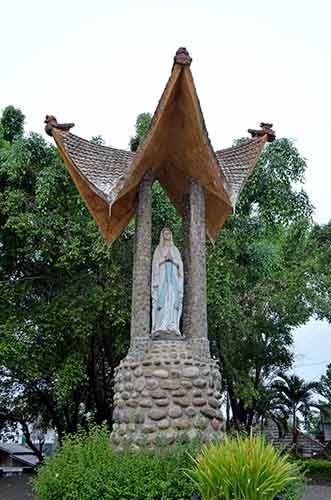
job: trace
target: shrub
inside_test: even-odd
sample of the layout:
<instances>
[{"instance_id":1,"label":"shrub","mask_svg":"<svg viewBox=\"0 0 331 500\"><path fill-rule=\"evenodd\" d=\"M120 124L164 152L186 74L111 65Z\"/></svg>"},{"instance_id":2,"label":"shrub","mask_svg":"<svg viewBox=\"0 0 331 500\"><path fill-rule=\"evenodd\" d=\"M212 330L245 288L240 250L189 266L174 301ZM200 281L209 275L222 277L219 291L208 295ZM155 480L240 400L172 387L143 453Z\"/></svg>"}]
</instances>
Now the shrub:
<instances>
[{"instance_id":1,"label":"shrub","mask_svg":"<svg viewBox=\"0 0 331 500\"><path fill-rule=\"evenodd\" d=\"M289 461L288 457L279 453L271 444L265 444L263 437L259 436L242 437L238 435L235 439L226 437L223 443L216 443L204 446L196 459L193 459L194 464L187 473L193 480L203 500L274 500L275 496L281 493L294 500L296 492L291 492L290 488L294 489L300 487L298 483L300 475L298 467Z\"/></svg>"},{"instance_id":2,"label":"shrub","mask_svg":"<svg viewBox=\"0 0 331 500\"><path fill-rule=\"evenodd\" d=\"M303 459L297 460L297 463L307 475L312 477L316 476L326 478L331 478L331 460L319 459L310 458L312 459L301 460Z\"/></svg>"},{"instance_id":3,"label":"shrub","mask_svg":"<svg viewBox=\"0 0 331 500\"><path fill-rule=\"evenodd\" d=\"M129 451L117 452L112 449L109 443L109 434L106 428L93 428L89 434L82 432L75 436L66 438L62 447L39 468L37 477L34 481L34 487L38 500L169 500L188 500L194 493L194 486L192 481L184 474L183 470L188 468L191 460L187 450L192 454L196 453L198 443L190 445L179 445L173 448L162 446L155 450L142 449L138 451Z\"/></svg>"}]
</instances>

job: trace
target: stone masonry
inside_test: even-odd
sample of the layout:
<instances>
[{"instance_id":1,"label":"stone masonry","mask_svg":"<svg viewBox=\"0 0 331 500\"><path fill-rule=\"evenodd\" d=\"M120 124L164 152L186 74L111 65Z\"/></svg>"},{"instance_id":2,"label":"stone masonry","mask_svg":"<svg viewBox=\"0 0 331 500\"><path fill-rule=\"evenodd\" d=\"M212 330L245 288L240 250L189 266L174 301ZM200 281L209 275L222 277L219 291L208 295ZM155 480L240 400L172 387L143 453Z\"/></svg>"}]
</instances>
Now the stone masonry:
<instances>
[{"instance_id":1,"label":"stone masonry","mask_svg":"<svg viewBox=\"0 0 331 500\"><path fill-rule=\"evenodd\" d=\"M183 329L185 337L195 339L207 339L207 298L206 267L205 246L206 236L205 213L205 201L203 189L195 178L189 178L189 192L184 199L184 215L183 219L184 231L184 293L183 316Z\"/></svg>"},{"instance_id":2,"label":"stone masonry","mask_svg":"<svg viewBox=\"0 0 331 500\"><path fill-rule=\"evenodd\" d=\"M179 437L191 440L199 435L205 442L213 437L222 435L223 421L219 406L221 383L219 371L216 363L207 353L205 356L195 353L190 343L184 340L171 341L163 340L153 340L140 361L134 352L129 353L117 368L115 377L114 424L112 435L112 441L115 445L120 447L124 445L139 446L143 444L154 445L160 436L169 444L174 443Z\"/></svg>"},{"instance_id":3,"label":"stone masonry","mask_svg":"<svg viewBox=\"0 0 331 500\"><path fill-rule=\"evenodd\" d=\"M183 251L184 267L183 338L174 339L151 339L150 328L151 227L151 196L152 176L148 173L144 177L140 185L136 221L136 235L133 280L131 340L128 354L115 371L114 424L111 438L114 444L120 448L126 445L138 447L145 443L152 446L156 443L159 437L166 440L168 444L174 443L179 437L191 440L199 435L205 442L215 436L222 437L223 421L219 408L221 384L220 372L215 360L211 359L207 334L205 238L205 203L203 190L195 178L189 179L189 191L184 198L184 247Z\"/></svg>"},{"instance_id":4,"label":"stone masonry","mask_svg":"<svg viewBox=\"0 0 331 500\"><path fill-rule=\"evenodd\" d=\"M148 171L144 176L140 184L137 203L135 242L133 272L132 298L131 333L131 345L140 345L144 346L150 335L150 291L151 269L151 240L152 218L151 198L152 176Z\"/></svg>"}]
</instances>

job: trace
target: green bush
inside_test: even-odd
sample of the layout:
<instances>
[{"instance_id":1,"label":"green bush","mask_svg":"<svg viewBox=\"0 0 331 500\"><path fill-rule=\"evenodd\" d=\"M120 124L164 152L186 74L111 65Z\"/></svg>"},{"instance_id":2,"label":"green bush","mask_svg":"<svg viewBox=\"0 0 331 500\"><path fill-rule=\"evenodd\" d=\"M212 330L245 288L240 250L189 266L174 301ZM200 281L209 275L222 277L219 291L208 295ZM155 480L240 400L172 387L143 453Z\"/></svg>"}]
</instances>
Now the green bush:
<instances>
[{"instance_id":1,"label":"green bush","mask_svg":"<svg viewBox=\"0 0 331 500\"><path fill-rule=\"evenodd\" d=\"M129 451L117 452L112 449L109 443L109 434L105 428L99 429L94 427L88 436L84 431L73 437L68 437L61 448L39 468L37 477L34 481L34 487L38 500L168 500L188 500L194 493L194 484L182 471L188 468L191 462L189 454L195 454L198 444L186 445L179 445L174 448L162 446L154 451L144 449L137 451Z\"/></svg>"},{"instance_id":2,"label":"green bush","mask_svg":"<svg viewBox=\"0 0 331 500\"><path fill-rule=\"evenodd\" d=\"M109 434L106 428L94 427L89 434L82 432L65 439L63 446L39 468L37 477L34 481L34 487L38 500L187 500L199 490L186 472L192 465L191 456L195 456L201 448L198 442L191 444L184 444L171 448L161 445L153 451L144 448L138 451L115 452L109 444ZM276 476L268 470L272 461L267 461L264 446L262 460L258 458L259 448L251 445L250 458L244 450L239 461L238 454L233 456L239 468L230 481L237 481L240 476L246 477L253 484L259 471L268 483L273 483L277 478L278 455L267 447L271 455L276 454ZM282 493L283 500L299 500L300 478L295 466L293 466L293 475L299 478L288 483ZM208 450L229 450L229 446L241 444L241 440L227 440L223 445L216 444L204 449L203 454ZM261 498L255 494L251 496L239 496L227 497L217 496L203 497L210 499L232 498L230 500L248 500ZM272 496L264 496L262 500L268 500ZM288 464L284 458L285 470ZM213 454L208 459L211 463ZM226 474L222 478L229 478ZM228 454L226 460L230 458Z\"/></svg>"},{"instance_id":3,"label":"green bush","mask_svg":"<svg viewBox=\"0 0 331 500\"><path fill-rule=\"evenodd\" d=\"M331 479L331 460L321 459L316 459L312 458L310 459L302 460L297 460L297 464L300 466L307 476L311 476L312 477L316 476Z\"/></svg>"},{"instance_id":4,"label":"green bush","mask_svg":"<svg viewBox=\"0 0 331 500\"><path fill-rule=\"evenodd\" d=\"M262 436L243 437L238 435L237 438L225 438L224 442L204 446L194 461L194 464L187 473L193 480L203 500L273 500L277 494L281 494L290 499L300 498L298 493L300 472L296 464L290 462L287 456L281 455L271 444L266 444Z\"/></svg>"}]
</instances>

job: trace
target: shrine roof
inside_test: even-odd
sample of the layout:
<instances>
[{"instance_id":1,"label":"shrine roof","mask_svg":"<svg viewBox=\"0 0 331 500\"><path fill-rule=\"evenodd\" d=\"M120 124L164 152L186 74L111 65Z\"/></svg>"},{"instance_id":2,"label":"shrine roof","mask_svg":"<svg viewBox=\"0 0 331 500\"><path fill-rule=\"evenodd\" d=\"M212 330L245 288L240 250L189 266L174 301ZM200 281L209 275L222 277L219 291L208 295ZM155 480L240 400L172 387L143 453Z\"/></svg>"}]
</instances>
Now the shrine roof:
<instances>
[{"instance_id":1,"label":"shrine roof","mask_svg":"<svg viewBox=\"0 0 331 500\"><path fill-rule=\"evenodd\" d=\"M134 215L136 208L136 198L140 181L147 170L151 170L155 179L159 181L179 213L183 214L183 196L188 190L188 180L191 176L197 178L204 189L206 205L206 223L208 236L215 240L227 216L233 209L245 181L251 172L265 143L275 138L270 124L261 124L262 130L249 130L253 138L240 145L214 152L210 142L190 69L191 58L185 49L179 49L176 54L171 75L155 111L148 134L136 153L130 152L92 143L69 132L73 124L58 124L53 116L46 117L46 132L54 138L63 159L79 191L107 241L111 242L115 240Z\"/></svg>"},{"instance_id":2,"label":"shrine roof","mask_svg":"<svg viewBox=\"0 0 331 500\"><path fill-rule=\"evenodd\" d=\"M231 194L230 196L232 205L234 206L247 179L251 173L256 163L265 144L266 140L265 136L263 136L248 140L240 145L221 150L215 152L218 162L231 188Z\"/></svg>"}]
</instances>

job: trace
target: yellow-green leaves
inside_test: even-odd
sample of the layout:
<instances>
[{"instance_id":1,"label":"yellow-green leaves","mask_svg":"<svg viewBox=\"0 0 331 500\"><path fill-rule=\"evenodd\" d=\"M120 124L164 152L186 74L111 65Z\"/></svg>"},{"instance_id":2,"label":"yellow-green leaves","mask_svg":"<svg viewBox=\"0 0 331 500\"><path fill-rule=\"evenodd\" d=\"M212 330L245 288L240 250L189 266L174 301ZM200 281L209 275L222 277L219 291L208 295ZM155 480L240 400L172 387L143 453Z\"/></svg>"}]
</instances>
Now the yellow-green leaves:
<instances>
[{"instance_id":1,"label":"yellow-green leaves","mask_svg":"<svg viewBox=\"0 0 331 500\"><path fill-rule=\"evenodd\" d=\"M291 483L297 480L300 474L297 466L289 461L286 455L282 455L269 444L265 444L263 437L250 435L247 439L238 435L237 438L225 438L224 442L210 444L203 447L199 455L193 461L193 466L187 473L194 482L203 500L273 500L275 496Z\"/></svg>"}]
</instances>

